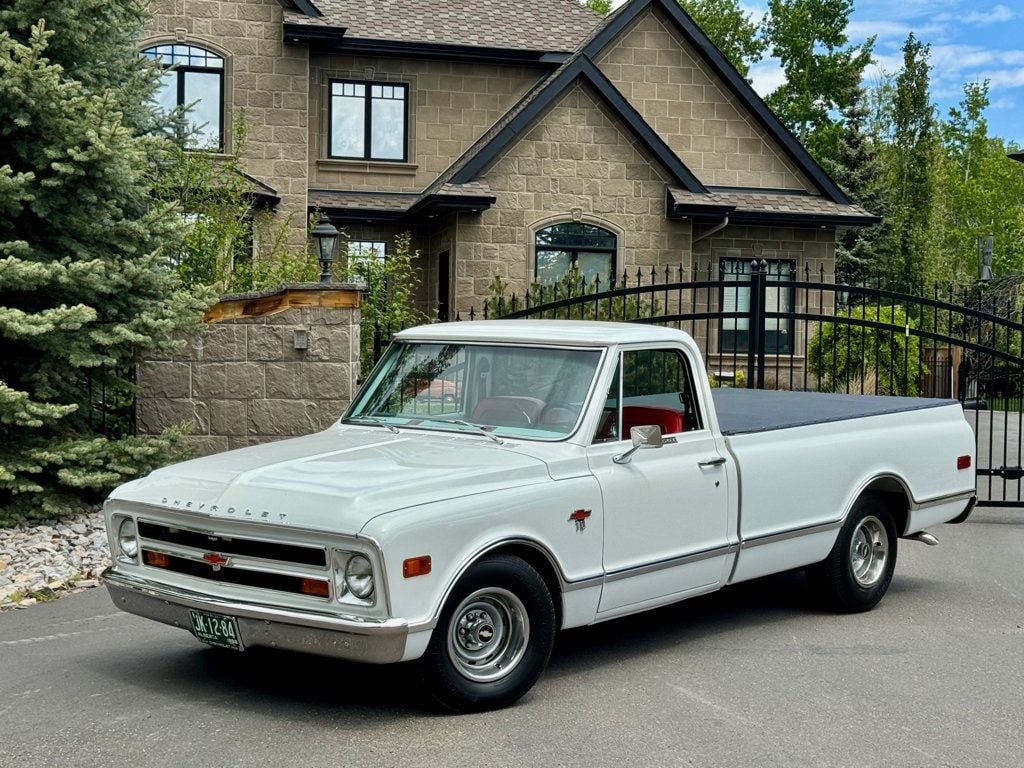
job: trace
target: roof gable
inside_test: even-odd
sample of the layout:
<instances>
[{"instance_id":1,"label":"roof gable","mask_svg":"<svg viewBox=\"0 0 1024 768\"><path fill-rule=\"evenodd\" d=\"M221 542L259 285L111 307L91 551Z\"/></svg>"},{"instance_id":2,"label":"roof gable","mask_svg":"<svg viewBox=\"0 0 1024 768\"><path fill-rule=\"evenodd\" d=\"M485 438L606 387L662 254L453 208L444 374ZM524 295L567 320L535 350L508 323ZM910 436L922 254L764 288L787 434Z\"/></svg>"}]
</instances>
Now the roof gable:
<instances>
[{"instance_id":1,"label":"roof gable","mask_svg":"<svg viewBox=\"0 0 1024 768\"><path fill-rule=\"evenodd\" d=\"M448 182L463 184L470 182L496 161L512 143L579 81L588 83L600 98L609 106L639 143L646 148L680 186L692 192L706 191L704 186L595 65L585 55L576 54L528 94L443 174L431 187L438 187Z\"/></svg>"},{"instance_id":2,"label":"roof gable","mask_svg":"<svg viewBox=\"0 0 1024 768\"><path fill-rule=\"evenodd\" d=\"M748 107L753 118L786 154L796 167L826 196L837 203L850 204L850 200L771 110L749 84L675 0L631 0L608 18L606 23L595 32L585 46L585 54L595 61L604 50L622 36L647 9L659 9L691 45L719 78L726 88Z\"/></svg>"},{"instance_id":3,"label":"roof gable","mask_svg":"<svg viewBox=\"0 0 1024 768\"><path fill-rule=\"evenodd\" d=\"M693 47L729 90L743 103L749 106L751 115L804 175L832 202L850 206L851 201L839 188L693 21L674 0L630 0L599 25L562 66L532 90L442 174L427 191L437 189L447 183L463 184L471 181L493 163L529 126L549 109L578 79L584 79L619 116L628 128L677 181L688 192L707 192L706 188L661 137L644 119L594 63L604 50L628 31L641 14L650 9L659 9Z\"/></svg>"}]
</instances>

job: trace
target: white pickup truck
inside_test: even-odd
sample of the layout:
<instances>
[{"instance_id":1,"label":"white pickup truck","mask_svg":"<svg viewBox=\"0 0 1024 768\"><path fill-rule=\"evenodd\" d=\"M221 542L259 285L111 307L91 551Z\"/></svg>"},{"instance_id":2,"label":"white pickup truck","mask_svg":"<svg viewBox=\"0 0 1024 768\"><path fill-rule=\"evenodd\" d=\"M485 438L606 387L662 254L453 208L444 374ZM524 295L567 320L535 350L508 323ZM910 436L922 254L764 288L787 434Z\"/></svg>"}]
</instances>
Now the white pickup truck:
<instances>
[{"instance_id":1,"label":"white pickup truck","mask_svg":"<svg viewBox=\"0 0 1024 768\"><path fill-rule=\"evenodd\" d=\"M806 567L812 583L831 609L848 612L869 610L883 597L893 576L899 537L934 540L923 528L966 519L975 503L974 437L956 401L711 389L695 342L684 332L645 325L532 320L437 324L402 331L339 422L322 433L184 462L119 487L105 504L114 565L103 576L111 597L121 609L190 631L202 642L238 650L264 645L374 663L417 660L428 690L446 707L462 712L509 705L530 689L546 666L556 630L586 625L660 606L768 574Z\"/></svg>"}]
</instances>

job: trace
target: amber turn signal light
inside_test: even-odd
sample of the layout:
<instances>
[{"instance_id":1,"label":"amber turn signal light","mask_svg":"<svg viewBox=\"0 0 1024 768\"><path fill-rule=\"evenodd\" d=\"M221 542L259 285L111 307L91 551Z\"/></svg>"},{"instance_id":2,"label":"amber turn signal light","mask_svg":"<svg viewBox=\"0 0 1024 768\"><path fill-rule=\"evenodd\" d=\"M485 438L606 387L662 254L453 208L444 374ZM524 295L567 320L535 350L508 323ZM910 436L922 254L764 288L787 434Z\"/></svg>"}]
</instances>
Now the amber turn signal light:
<instances>
[{"instance_id":1,"label":"amber turn signal light","mask_svg":"<svg viewBox=\"0 0 1024 768\"><path fill-rule=\"evenodd\" d=\"M305 594L325 598L329 597L329 585L327 581L315 579L303 578L300 585L300 591Z\"/></svg>"},{"instance_id":2,"label":"amber turn signal light","mask_svg":"<svg viewBox=\"0 0 1024 768\"><path fill-rule=\"evenodd\" d=\"M410 578L417 576L428 575L431 571L431 557L428 555L403 560L403 577Z\"/></svg>"},{"instance_id":3,"label":"amber turn signal light","mask_svg":"<svg viewBox=\"0 0 1024 768\"><path fill-rule=\"evenodd\" d=\"M169 556L165 554L148 550L144 550L143 557L145 564L153 567L166 568L169 566Z\"/></svg>"}]
</instances>

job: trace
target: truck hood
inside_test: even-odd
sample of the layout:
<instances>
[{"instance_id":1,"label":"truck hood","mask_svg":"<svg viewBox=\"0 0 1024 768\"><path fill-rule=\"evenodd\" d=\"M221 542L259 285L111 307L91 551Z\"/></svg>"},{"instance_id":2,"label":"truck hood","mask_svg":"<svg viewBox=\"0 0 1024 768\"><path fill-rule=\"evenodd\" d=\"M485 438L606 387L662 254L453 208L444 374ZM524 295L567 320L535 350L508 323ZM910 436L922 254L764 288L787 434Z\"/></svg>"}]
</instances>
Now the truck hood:
<instances>
[{"instance_id":1,"label":"truck hood","mask_svg":"<svg viewBox=\"0 0 1024 768\"><path fill-rule=\"evenodd\" d=\"M550 480L545 461L518 451L511 440L500 446L483 436L407 430L398 435L377 427L335 425L321 433L204 457L164 468L115 489L110 500L152 505L209 516L264 522L356 535L373 518L386 512L432 502Z\"/></svg>"}]
</instances>

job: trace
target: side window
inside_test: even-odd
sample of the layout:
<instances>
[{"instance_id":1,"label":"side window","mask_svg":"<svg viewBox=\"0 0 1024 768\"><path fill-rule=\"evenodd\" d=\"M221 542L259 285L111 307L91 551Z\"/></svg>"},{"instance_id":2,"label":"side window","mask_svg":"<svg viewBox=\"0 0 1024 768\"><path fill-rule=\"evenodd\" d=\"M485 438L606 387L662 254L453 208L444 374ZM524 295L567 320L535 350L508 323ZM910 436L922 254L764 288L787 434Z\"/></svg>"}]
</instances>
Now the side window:
<instances>
[{"instance_id":1,"label":"side window","mask_svg":"<svg viewBox=\"0 0 1024 768\"><path fill-rule=\"evenodd\" d=\"M672 349L653 349L626 352L622 354L620 366L609 392L605 407L605 412L595 437L595 442L629 439L632 426L657 425L665 436L703 428L703 423L698 408L691 374L685 358L680 351ZM618 397L621 390L621 405Z\"/></svg>"}]
</instances>

